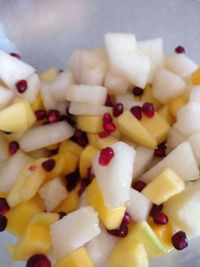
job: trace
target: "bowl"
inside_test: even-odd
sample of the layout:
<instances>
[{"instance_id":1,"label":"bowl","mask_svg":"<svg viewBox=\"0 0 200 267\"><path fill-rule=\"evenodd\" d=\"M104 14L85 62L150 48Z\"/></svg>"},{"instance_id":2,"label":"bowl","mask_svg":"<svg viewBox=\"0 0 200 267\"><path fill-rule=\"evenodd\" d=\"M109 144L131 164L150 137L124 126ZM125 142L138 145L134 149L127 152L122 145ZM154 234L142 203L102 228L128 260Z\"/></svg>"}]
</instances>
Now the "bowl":
<instances>
[{"instance_id":1,"label":"bowl","mask_svg":"<svg viewBox=\"0 0 200 267\"><path fill-rule=\"evenodd\" d=\"M61 0L57 1L51 0L18 0L14 1L10 0L5 1L0 0L0 49L10 52L19 52L24 60L36 67L40 71L50 66L54 66L60 69L64 68L71 53L78 48L83 48L103 47L103 37L106 32L128 32L136 34L137 39L145 39L157 37L162 37L164 41L164 45L166 53L170 52L178 45L183 45L186 49L186 53L194 60L200 64L200 51L199 47L200 39L200 32L199 28L200 22L200 1L196 0L131 0L122 1L118 0L101 1L97 0ZM199 237L189 241L189 247L181 252L173 251L169 255L151 260L150 267L166 267L170 266L177 267L195 267L200 266L200 253L199 249L200 241ZM1 233L0 240L0 265L6 267L23 267L24 263L13 263L3 245L13 242L14 237L6 233Z\"/></svg>"}]
</instances>

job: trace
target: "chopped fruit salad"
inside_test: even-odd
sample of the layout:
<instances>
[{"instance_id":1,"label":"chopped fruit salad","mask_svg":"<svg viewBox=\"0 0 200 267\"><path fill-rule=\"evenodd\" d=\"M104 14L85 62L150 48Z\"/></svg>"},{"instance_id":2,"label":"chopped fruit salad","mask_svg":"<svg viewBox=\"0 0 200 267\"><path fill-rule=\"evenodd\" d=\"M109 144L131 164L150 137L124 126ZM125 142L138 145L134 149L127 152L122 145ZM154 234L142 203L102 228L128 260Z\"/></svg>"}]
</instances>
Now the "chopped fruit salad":
<instances>
[{"instance_id":1,"label":"chopped fruit salad","mask_svg":"<svg viewBox=\"0 0 200 267\"><path fill-rule=\"evenodd\" d=\"M10 54L0 51L0 232L8 231L17 237L16 244L5 244L13 261L25 261L28 267L148 267L150 258L168 254L172 249L181 250L187 247L191 238L200 235L200 186L199 177L200 155L200 67L187 56L184 47L178 46L170 55L164 56L162 38L136 42L134 34L108 33L105 37L105 49L77 50L72 55L65 70L59 71L52 67L39 74L33 67L23 62L20 56L14 52Z\"/></svg>"}]
</instances>

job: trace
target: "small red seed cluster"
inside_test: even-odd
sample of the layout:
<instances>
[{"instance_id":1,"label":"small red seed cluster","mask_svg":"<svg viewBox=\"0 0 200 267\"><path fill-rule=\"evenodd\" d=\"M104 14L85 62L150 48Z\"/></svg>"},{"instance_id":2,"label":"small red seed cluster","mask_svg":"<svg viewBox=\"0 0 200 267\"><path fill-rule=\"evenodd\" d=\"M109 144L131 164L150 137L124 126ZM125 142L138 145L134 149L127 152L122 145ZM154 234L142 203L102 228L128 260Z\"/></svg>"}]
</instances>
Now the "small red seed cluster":
<instances>
[{"instance_id":1,"label":"small red seed cluster","mask_svg":"<svg viewBox=\"0 0 200 267\"><path fill-rule=\"evenodd\" d=\"M132 107L131 108L130 110L133 115L139 120L143 119L142 118L142 114L144 114L146 117L151 118L153 117L155 113L155 109L153 104L147 102L143 104L142 107L137 105Z\"/></svg>"},{"instance_id":2,"label":"small red seed cluster","mask_svg":"<svg viewBox=\"0 0 200 267\"><path fill-rule=\"evenodd\" d=\"M2 232L6 229L7 225L7 219L5 215L10 209L10 208L5 198L1 197L3 198L0 198L0 232Z\"/></svg>"},{"instance_id":3,"label":"small red seed cluster","mask_svg":"<svg viewBox=\"0 0 200 267\"><path fill-rule=\"evenodd\" d=\"M125 213L120 226L118 229L107 230L107 232L111 235L121 238L123 238L127 236L128 232L128 226L132 221L132 219L129 213L127 212L125 212Z\"/></svg>"}]
</instances>

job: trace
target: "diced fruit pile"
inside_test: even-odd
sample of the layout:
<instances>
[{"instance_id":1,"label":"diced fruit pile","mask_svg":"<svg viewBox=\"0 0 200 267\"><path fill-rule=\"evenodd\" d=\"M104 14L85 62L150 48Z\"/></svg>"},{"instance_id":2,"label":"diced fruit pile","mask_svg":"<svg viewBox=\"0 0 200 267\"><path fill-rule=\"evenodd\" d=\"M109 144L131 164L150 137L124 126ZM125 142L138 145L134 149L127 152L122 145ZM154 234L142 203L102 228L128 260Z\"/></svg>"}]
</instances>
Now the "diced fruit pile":
<instances>
[{"instance_id":1,"label":"diced fruit pile","mask_svg":"<svg viewBox=\"0 0 200 267\"><path fill-rule=\"evenodd\" d=\"M26 261L26 267L104 267L148 267L150 258L167 254L173 249L181 250L187 247L189 238L200 235L200 186L199 177L200 155L200 68L185 53L185 49L179 45L170 56L164 56L162 38L137 42L133 34L118 34L108 33L105 37L105 50L95 49L90 51L78 50L74 52L65 70L61 71L50 68L39 74L30 66L22 61L19 54L0 52L0 232L6 230L18 237L17 244L8 244L7 248L14 261Z\"/></svg>"}]
</instances>

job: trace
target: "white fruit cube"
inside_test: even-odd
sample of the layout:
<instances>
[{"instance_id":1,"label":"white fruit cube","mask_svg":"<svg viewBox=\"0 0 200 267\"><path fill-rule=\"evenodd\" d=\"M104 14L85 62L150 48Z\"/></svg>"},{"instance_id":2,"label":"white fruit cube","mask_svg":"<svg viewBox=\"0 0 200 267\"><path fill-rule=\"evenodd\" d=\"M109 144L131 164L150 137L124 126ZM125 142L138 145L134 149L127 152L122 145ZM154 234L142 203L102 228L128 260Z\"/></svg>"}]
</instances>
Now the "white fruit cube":
<instances>
[{"instance_id":1,"label":"white fruit cube","mask_svg":"<svg viewBox=\"0 0 200 267\"><path fill-rule=\"evenodd\" d=\"M195 183L188 185L188 187L183 191L179 194L173 197L166 202L164 206L164 211L167 215L169 218L171 223L177 228L181 230L186 232L188 236L198 236L200 233L200 184L199 182L195 182Z\"/></svg>"},{"instance_id":2,"label":"white fruit cube","mask_svg":"<svg viewBox=\"0 0 200 267\"><path fill-rule=\"evenodd\" d=\"M108 93L113 94L119 94L124 93L128 90L129 82L125 79L117 74L110 70L106 73L105 80L104 84L107 89L108 89Z\"/></svg>"},{"instance_id":3,"label":"white fruit cube","mask_svg":"<svg viewBox=\"0 0 200 267\"><path fill-rule=\"evenodd\" d=\"M15 93L13 91L9 90L6 88L2 86L0 86L0 109L2 109L8 105L9 104L10 104L13 99L15 95Z\"/></svg>"},{"instance_id":4,"label":"white fruit cube","mask_svg":"<svg viewBox=\"0 0 200 267\"><path fill-rule=\"evenodd\" d=\"M2 133L0 133L0 162L2 162L7 159L8 159L9 156L8 151L8 141L6 139L5 135Z\"/></svg>"},{"instance_id":5,"label":"white fruit cube","mask_svg":"<svg viewBox=\"0 0 200 267\"><path fill-rule=\"evenodd\" d=\"M192 147L194 154L199 165L200 167L200 131L199 131L195 133L188 138L188 140L190 143Z\"/></svg>"},{"instance_id":6,"label":"white fruit cube","mask_svg":"<svg viewBox=\"0 0 200 267\"><path fill-rule=\"evenodd\" d=\"M182 78L172 72L167 70L168 69L161 68L157 70L155 74L153 87L152 91L155 98L159 100L160 102L164 104L168 102L172 99L179 96L185 90L186 86L186 84Z\"/></svg>"},{"instance_id":7,"label":"white fruit cube","mask_svg":"<svg viewBox=\"0 0 200 267\"><path fill-rule=\"evenodd\" d=\"M38 95L40 89L40 85L41 83L39 78L37 74L35 73L33 73L33 74L29 76L27 80L28 86L27 90L23 93L24 97L28 98L27 99L30 103L34 103L35 102Z\"/></svg>"},{"instance_id":8,"label":"white fruit cube","mask_svg":"<svg viewBox=\"0 0 200 267\"><path fill-rule=\"evenodd\" d=\"M104 115L106 113L110 113L112 112L112 108L104 106L98 105L89 104L85 103L74 102L70 102L68 111L69 111L70 114L75 115L80 115L93 116L97 116Z\"/></svg>"},{"instance_id":9,"label":"white fruit cube","mask_svg":"<svg viewBox=\"0 0 200 267\"><path fill-rule=\"evenodd\" d=\"M41 91L42 103L43 103L46 110L53 109L57 109L57 102L53 96L52 94L51 85L49 82L43 81L41 84Z\"/></svg>"},{"instance_id":10,"label":"white fruit cube","mask_svg":"<svg viewBox=\"0 0 200 267\"><path fill-rule=\"evenodd\" d=\"M189 142L184 142L179 145L172 151L162 160L152 168L148 171L142 175L141 179L144 181L149 182L162 172L165 168L170 167L185 181L195 180L199 178L199 170L197 162L193 153L192 148Z\"/></svg>"},{"instance_id":11,"label":"white fruit cube","mask_svg":"<svg viewBox=\"0 0 200 267\"><path fill-rule=\"evenodd\" d=\"M98 163L100 152L96 156L93 161L93 169L96 176L99 187L102 192L106 206L110 208L115 208L120 207L127 202L130 198L130 189L132 178L134 165L135 155L135 150L124 142L117 142L110 146L114 152L114 156L107 166L102 166Z\"/></svg>"},{"instance_id":12,"label":"white fruit cube","mask_svg":"<svg viewBox=\"0 0 200 267\"><path fill-rule=\"evenodd\" d=\"M200 103L200 86L193 86L191 89L189 101L191 102L195 102Z\"/></svg>"},{"instance_id":13,"label":"white fruit cube","mask_svg":"<svg viewBox=\"0 0 200 267\"><path fill-rule=\"evenodd\" d=\"M200 125L199 121L200 115L200 103L190 102L184 106L178 111L177 116L177 121L174 125L174 126L180 133L186 137L188 137L194 133L200 130Z\"/></svg>"},{"instance_id":14,"label":"white fruit cube","mask_svg":"<svg viewBox=\"0 0 200 267\"><path fill-rule=\"evenodd\" d=\"M129 214L130 214L134 222L140 222L147 219L148 216L152 206L152 203L146 196L139 192L134 189L131 188L130 191L130 199L127 204L127 210Z\"/></svg>"},{"instance_id":15,"label":"white fruit cube","mask_svg":"<svg viewBox=\"0 0 200 267\"><path fill-rule=\"evenodd\" d=\"M118 103L122 103L124 107L124 109L127 109L128 110L134 106L142 106L143 102L135 98L133 94L130 92L126 92L128 93L120 94L115 95L115 102Z\"/></svg>"},{"instance_id":16,"label":"white fruit cube","mask_svg":"<svg viewBox=\"0 0 200 267\"><path fill-rule=\"evenodd\" d=\"M46 183L40 188L39 193L41 197L44 201L45 205L47 211L51 211L57 207L63 200L67 198L68 194L68 192L66 189L66 187L60 177L58 177Z\"/></svg>"},{"instance_id":17,"label":"white fruit cube","mask_svg":"<svg viewBox=\"0 0 200 267\"><path fill-rule=\"evenodd\" d=\"M141 87L144 88L147 82L149 75L150 71L151 63L149 56L148 56L138 49L134 35L130 34L125 34L119 33L117 34L113 33L109 33L105 35L105 42L109 60L110 66L115 73L120 75L129 81L129 82Z\"/></svg>"},{"instance_id":18,"label":"white fruit cube","mask_svg":"<svg viewBox=\"0 0 200 267\"><path fill-rule=\"evenodd\" d=\"M97 214L92 207L88 206L87 207L83 207L73 212L62 218L62 219L51 225L51 236L53 251L57 259L62 259L68 255L74 250L81 247L94 238L100 233L99 223Z\"/></svg>"},{"instance_id":19,"label":"white fruit cube","mask_svg":"<svg viewBox=\"0 0 200 267\"><path fill-rule=\"evenodd\" d=\"M104 105L106 100L107 94L107 88L103 87L104 86L86 85L73 85L68 89L66 94L66 98L68 101L72 101L76 102L92 104L97 105Z\"/></svg>"},{"instance_id":20,"label":"white fruit cube","mask_svg":"<svg viewBox=\"0 0 200 267\"><path fill-rule=\"evenodd\" d=\"M159 205L167 200L173 196L181 192L185 187L183 180L178 176L174 170L170 168L167 168L163 171L156 177L142 190L142 194L143 194L154 203L158 205Z\"/></svg>"},{"instance_id":21,"label":"white fruit cube","mask_svg":"<svg viewBox=\"0 0 200 267\"><path fill-rule=\"evenodd\" d=\"M169 132L166 145L167 147L167 151L168 153L175 149L177 146L187 140L186 139L180 132L179 134L179 131L173 126L172 126L169 131Z\"/></svg>"}]
</instances>

